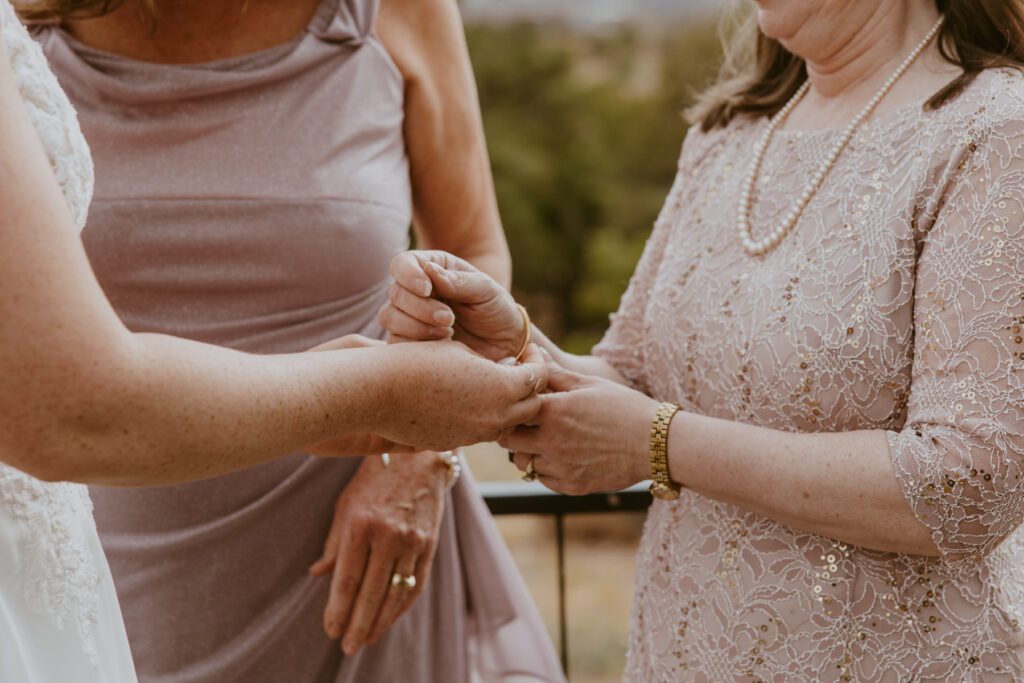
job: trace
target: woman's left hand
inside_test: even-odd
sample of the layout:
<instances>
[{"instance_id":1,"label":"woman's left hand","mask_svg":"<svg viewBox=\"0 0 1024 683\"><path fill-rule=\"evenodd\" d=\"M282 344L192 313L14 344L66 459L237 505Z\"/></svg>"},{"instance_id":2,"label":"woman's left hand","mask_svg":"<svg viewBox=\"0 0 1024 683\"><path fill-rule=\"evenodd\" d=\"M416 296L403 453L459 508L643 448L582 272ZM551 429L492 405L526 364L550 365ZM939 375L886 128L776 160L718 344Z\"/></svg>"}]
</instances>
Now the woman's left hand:
<instances>
[{"instance_id":1,"label":"woman's left hand","mask_svg":"<svg viewBox=\"0 0 1024 683\"><path fill-rule=\"evenodd\" d=\"M515 451L514 462L522 470L526 470L532 456L535 471L544 485L557 492L570 495L581 495L594 492L620 490L648 478L650 473L648 451L651 422L659 403L646 395L605 379L573 373L549 361L549 392L541 396L542 408L535 419L507 434L500 442L502 446Z\"/></svg>"},{"instance_id":2,"label":"woman's left hand","mask_svg":"<svg viewBox=\"0 0 1024 683\"><path fill-rule=\"evenodd\" d=\"M342 492L336 504L334 518L326 540L323 555L309 569L314 576L325 576L333 572L328 602L324 612L324 626L329 638L342 638L342 649L351 657L365 645L373 643L411 607L425 586L437 546L445 499L447 468L432 451L393 457L390 466L385 466L381 458L367 458ZM395 584L392 579L396 577L415 577L415 586Z\"/></svg>"}]
</instances>

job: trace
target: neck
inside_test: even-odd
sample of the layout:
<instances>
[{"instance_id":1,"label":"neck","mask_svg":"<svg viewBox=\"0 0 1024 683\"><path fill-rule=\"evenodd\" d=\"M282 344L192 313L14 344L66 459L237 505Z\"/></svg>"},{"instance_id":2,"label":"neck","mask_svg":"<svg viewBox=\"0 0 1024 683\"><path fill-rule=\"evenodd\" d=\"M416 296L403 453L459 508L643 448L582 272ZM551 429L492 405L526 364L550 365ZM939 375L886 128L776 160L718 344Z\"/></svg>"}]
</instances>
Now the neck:
<instances>
[{"instance_id":1,"label":"neck","mask_svg":"<svg viewBox=\"0 0 1024 683\"><path fill-rule=\"evenodd\" d=\"M251 53L286 42L301 33L315 12L320 0L157 0L154 18L141 0L127 0L114 11L99 18L67 21L63 27L86 45L139 60L169 63L195 63L228 58Z\"/></svg>"},{"instance_id":2,"label":"neck","mask_svg":"<svg viewBox=\"0 0 1024 683\"><path fill-rule=\"evenodd\" d=\"M779 39L785 47L805 60L812 91L819 96L829 98L856 91L876 89L916 46L940 17L931 0L908 0L904 2L889 0L839 0L825 3L825 9L804 24L791 37Z\"/></svg>"}]
</instances>

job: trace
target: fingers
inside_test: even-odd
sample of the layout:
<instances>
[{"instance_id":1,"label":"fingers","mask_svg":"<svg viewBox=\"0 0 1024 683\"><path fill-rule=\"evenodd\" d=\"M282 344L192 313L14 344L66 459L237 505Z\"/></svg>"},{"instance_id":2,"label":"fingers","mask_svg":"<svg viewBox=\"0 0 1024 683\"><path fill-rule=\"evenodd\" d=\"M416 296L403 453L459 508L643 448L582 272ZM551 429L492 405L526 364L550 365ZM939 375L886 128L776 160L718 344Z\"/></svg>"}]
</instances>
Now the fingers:
<instances>
[{"instance_id":1,"label":"fingers","mask_svg":"<svg viewBox=\"0 0 1024 683\"><path fill-rule=\"evenodd\" d=\"M366 643L389 592L392 588L392 577L396 572L396 562L394 554L394 544L388 539L383 545L372 549L361 584L354 602L351 619L342 642L342 648L346 655L353 656Z\"/></svg>"},{"instance_id":2,"label":"fingers","mask_svg":"<svg viewBox=\"0 0 1024 683\"><path fill-rule=\"evenodd\" d=\"M534 470L538 476L542 476L539 468L542 456L535 454L526 452L516 451L513 457L513 463L521 472L526 472L528 468L528 465L532 459L534 465Z\"/></svg>"},{"instance_id":3,"label":"fingers","mask_svg":"<svg viewBox=\"0 0 1024 683\"><path fill-rule=\"evenodd\" d=\"M393 338L404 338L409 340L426 341L448 339L453 335L453 328L449 326L439 326L423 323L404 312L389 302L383 305L378 314L378 323L391 334Z\"/></svg>"},{"instance_id":4,"label":"fingers","mask_svg":"<svg viewBox=\"0 0 1024 683\"><path fill-rule=\"evenodd\" d=\"M341 637L344 626L348 623L353 603L359 591L366 568L369 555L369 546L363 542L357 541L340 545L337 557L341 560L336 560L327 604L324 614L324 627L329 638L336 639Z\"/></svg>"},{"instance_id":5,"label":"fingers","mask_svg":"<svg viewBox=\"0 0 1024 683\"><path fill-rule=\"evenodd\" d=\"M587 381L584 376L571 371L563 367L552 360L548 360L546 367L548 374L547 386L550 391L557 392L571 391Z\"/></svg>"},{"instance_id":6,"label":"fingers","mask_svg":"<svg viewBox=\"0 0 1024 683\"><path fill-rule=\"evenodd\" d=\"M330 529L326 538L323 552L321 556L309 569L310 574L318 577L325 576L334 568L340 543L337 531L338 520L337 515L333 521Z\"/></svg>"},{"instance_id":7,"label":"fingers","mask_svg":"<svg viewBox=\"0 0 1024 683\"><path fill-rule=\"evenodd\" d=\"M423 265L414 252L403 252L394 257L390 266L390 271L396 282L402 287L422 297L429 297L432 293L432 285L431 280L423 270Z\"/></svg>"},{"instance_id":8,"label":"fingers","mask_svg":"<svg viewBox=\"0 0 1024 683\"><path fill-rule=\"evenodd\" d=\"M455 315L447 305L435 298L417 296L396 282L390 286L388 295L390 303L399 310L412 318L430 326L443 327L451 327L455 322Z\"/></svg>"},{"instance_id":9,"label":"fingers","mask_svg":"<svg viewBox=\"0 0 1024 683\"><path fill-rule=\"evenodd\" d=\"M381 345L383 342L357 334L351 334L323 343L308 350L313 351L319 351L338 350L356 348L363 348Z\"/></svg>"},{"instance_id":10,"label":"fingers","mask_svg":"<svg viewBox=\"0 0 1024 683\"><path fill-rule=\"evenodd\" d=\"M369 635L368 642L374 643L397 621L400 616L410 609L425 588L434 552L435 546L428 549L418 557L408 554L395 565L395 574L402 576L415 576L416 584L414 589L392 583L387 598Z\"/></svg>"},{"instance_id":11,"label":"fingers","mask_svg":"<svg viewBox=\"0 0 1024 683\"><path fill-rule=\"evenodd\" d=\"M525 471L526 464L531 454L539 453L544 451L539 427L522 425L512 430L507 430L505 434L499 443L504 448L515 451L514 462L519 469Z\"/></svg>"},{"instance_id":12,"label":"fingers","mask_svg":"<svg viewBox=\"0 0 1024 683\"><path fill-rule=\"evenodd\" d=\"M523 386L528 388L525 398L529 399L543 392L550 382L550 364L545 362L536 345L530 344L525 350L520 363L516 370L522 378Z\"/></svg>"},{"instance_id":13,"label":"fingers","mask_svg":"<svg viewBox=\"0 0 1024 683\"><path fill-rule=\"evenodd\" d=\"M452 301L464 304L477 304L489 301L502 293L501 287L489 276L479 271L448 270L432 262L425 265L424 270L430 279L436 296Z\"/></svg>"}]
</instances>

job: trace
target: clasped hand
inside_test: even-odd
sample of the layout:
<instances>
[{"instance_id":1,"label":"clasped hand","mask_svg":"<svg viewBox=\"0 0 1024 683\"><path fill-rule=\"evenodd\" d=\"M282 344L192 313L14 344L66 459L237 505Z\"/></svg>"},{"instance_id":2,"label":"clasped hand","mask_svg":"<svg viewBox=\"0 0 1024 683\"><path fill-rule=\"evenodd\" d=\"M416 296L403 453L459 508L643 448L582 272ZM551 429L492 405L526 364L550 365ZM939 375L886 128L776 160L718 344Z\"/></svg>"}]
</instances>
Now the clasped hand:
<instances>
[{"instance_id":1,"label":"clasped hand","mask_svg":"<svg viewBox=\"0 0 1024 683\"><path fill-rule=\"evenodd\" d=\"M581 375L560 366L543 350L548 378L547 391L541 395L540 411L525 423L503 433L498 442L515 452L514 462L523 471L531 459L542 484L553 490L570 495L622 489L649 477L648 439L651 419L658 405L654 400L623 385L598 377ZM414 251L398 255L391 264L395 281L390 290L389 302L381 309L378 320L395 339L407 341L453 338L494 361L514 355L526 337L524 322L510 293L467 262L441 251Z\"/></svg>"}]
</instances>

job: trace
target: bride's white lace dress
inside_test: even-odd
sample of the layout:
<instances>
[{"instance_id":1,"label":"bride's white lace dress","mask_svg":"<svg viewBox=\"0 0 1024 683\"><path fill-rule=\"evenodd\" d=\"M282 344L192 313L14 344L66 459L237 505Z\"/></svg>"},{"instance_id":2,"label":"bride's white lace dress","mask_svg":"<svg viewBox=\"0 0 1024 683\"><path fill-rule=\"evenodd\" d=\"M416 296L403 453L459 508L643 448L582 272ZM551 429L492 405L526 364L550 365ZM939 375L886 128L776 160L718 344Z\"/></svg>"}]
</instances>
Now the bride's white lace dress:
<instances>
[{"instance_id":1,"label":"bride's white lace dress","mask_svg":"<svg viewBox=\"0 0 1024 683\"><path fill-rule=\"evenodd\" d=\"M4 683L130 683L136 680L117 599L93 520L91 504L85 487L68 483L47 484L0 463L0 680ZM93 185L91 158L73 110L47 66L43 54L19 22L8 0L0 0L0 35L31 118L44 145L79 230L84 223Z\"/></svg>"}]
</instances>

